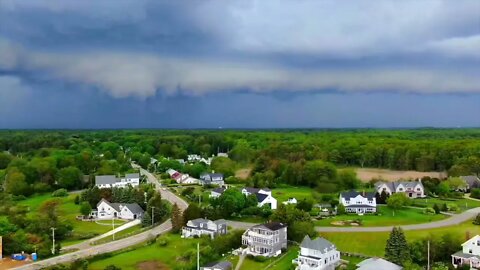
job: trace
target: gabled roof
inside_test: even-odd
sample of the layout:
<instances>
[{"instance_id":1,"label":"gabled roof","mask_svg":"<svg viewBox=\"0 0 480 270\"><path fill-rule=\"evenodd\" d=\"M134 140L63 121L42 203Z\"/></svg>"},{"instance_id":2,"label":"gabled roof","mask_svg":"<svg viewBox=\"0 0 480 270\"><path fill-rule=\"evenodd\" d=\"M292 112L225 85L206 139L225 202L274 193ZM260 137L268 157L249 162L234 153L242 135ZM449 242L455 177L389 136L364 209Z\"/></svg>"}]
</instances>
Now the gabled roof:
<instances>
[{"instance_id":1,"label":"gabled roof","mask_svg":"<svg viewBox=\"0 0 480 270\"><path fill-rule=\"evenodd\" d=\"M378 269L387 270L400 270L404 268L381 258L369 258L357 264L357 270L380 270Z\"/></svg>"},{"instance_id":2,"label":"gabled roof","mask_svg":"<svg viewBox=\"0 0 480 270\"><path fill-rule=\"evenodd\" d=\"M385 184L391 191L395 192L397 188L400 184L404 186L406 188L414 188L418 185L420 185L423 189L423 184L419 181L396 181L394 182L379 182L375 183L375 188L378 189L381 185Z\"/></svg>"},{"instance_id":3,"label":"gabled roof","mask_svg":"<svg viewBox=\"0 0 480 270\"><path fill-rule=\"evenodd\" d=\"M353 190L350 191L341 193L341 197L347 199L354 198L360 195L365 198L371 199L375 198L375 193L371 192L365 192L364 194Z\"/></svg>"},{"instance_id":4,"label":"gabled roof","mask_svg":"<svg viewBox=\"0 0 480 270\"><path fill-rule=\"evenodd\" d=\"M335 249L335 247L332 243L325 239L321 237L316 238L315 240L311 240L309 236L305 236L301 244L301 248L305 248L320 251L321 253L325 253L328 251Z\"/></svg>"},{"instance_id":5,"label":"gabled roof","mask_svg":"<svg viewBox=\"0 0 480 270\"><path fill-rule=\"evenodd\" d=\"M252 228L258 228L260 227L268 229L272 231L274 231L287 227L287 225L279 222L268 222L270 223L261 224L253 226Z\"/></svg>"},{"instance_id":6,"label":"gabled roof","mask_svg":"<svg viewBox=\"0 0 480 270\"><path fill-rule=\"evenodd\" d=\"M210 176L211 178L218 177L222 177L222 179L224 175L220 173L205 173L200 176L201 177Z\"/></svg>"},{"instance_id":7,"label":"gabled roof","mask_svg":"<svg viewBox=\"0 0 480 270\"><path fill-rule=\"evenodd\" d=\"M254 194L256 197L258 202L260 203L264 201L268 196L268 195L260 193L256 193Z\"/></svg>"},{"instance_id":8,"label":"gabled roof","mask_svg":"<svg viewBox=\"0 0 480 270\"><path fill-rule=\"evenodd\" d=\"M116 203L111 203L105 199L103 197L97 204L97 209L99 205L103 202L105 203L117 211L120 211L120 204Z\"/></svg>"},{"instance_id":9,"label":"gabled roof","mask_svg":"<svg viewBox=\"0 0 480 270\"><path fill-rule=\"evenodd\" d=\"M96 185L114 184L117 182L117 179L115 175L98 175L100 176L95 176L95 181Z\"/></svg>"},{"instance_id":10,"label":"gabled roof","mask_svg":"<svg viewBox=\"0 0 480 270\"><path fill-rule=\"evenodd\" d=\"M222 261L220 262L215 262L206 264L204 267L219 269L224 270L228 270L232 269L233 265L231 262L226 261Z\"/></svg>"},{"instance_id":11,"label":"gabled roof","mask_svg":"<svg viewBox=\"0 0 480 270\"><path fill-rule=\"evenodd\" d=\"M261 190L257 188L248 187L243 188L249 193L254 194L259 192L257 191Z\"/></svg>"},{"instance_id":12,"label":"gabled roof","mask_svg":"<svg viewBox=\"0 0 480 270\"><path fill-rule=\"evenodd\" d=\"M225 192L226 188L220 187L218 187L214 189L213 188L212 192L217 192L215 193L223 194Z\"/></svg>"},{"instance_id":13,"label":"gabled roof","mask_svg":"<svg viewBox=\"0 0 480 270\"><path fill-rule=\"evenodd\" d=\"M126 174L125 177L126 179L139 178L140 178L140 174L138 173L129 173L131 174Z\"/></svg>"},{"instance_id":14,"label":"gabled roof","mask_svg":"<svg viewBox=\"0 0 480 270\"><path fill-rule=\"evenodd\" d=\"M462 245L463 246L472 242L479 241L480 239L480 235L475 235L475 236L464 242Z\"/></svg>"},{"instance_id":15,"label":"gabled roof","mask_svg":"<svg viewBox=\"0 0 480 270\"><path fill-rule=\"evenodd\" d=\"M480 185L480 180L477 176L473 175L469 175L471 176L461 176L459 177L466 181L469 186L472 187L478 185Z\"/></svg>"},{"instance_id":16,"label":"gabled roof","mask_svg":"<svg viewBox=\"0 0 480 270\"><path fill-rule=\"evenodd\" d=\"M145 211L136 203L133 203L129 204L123 204L125 208L126 206L131 212L135 214L139 213L143 213Z\"/></svg>"}]
</instances>

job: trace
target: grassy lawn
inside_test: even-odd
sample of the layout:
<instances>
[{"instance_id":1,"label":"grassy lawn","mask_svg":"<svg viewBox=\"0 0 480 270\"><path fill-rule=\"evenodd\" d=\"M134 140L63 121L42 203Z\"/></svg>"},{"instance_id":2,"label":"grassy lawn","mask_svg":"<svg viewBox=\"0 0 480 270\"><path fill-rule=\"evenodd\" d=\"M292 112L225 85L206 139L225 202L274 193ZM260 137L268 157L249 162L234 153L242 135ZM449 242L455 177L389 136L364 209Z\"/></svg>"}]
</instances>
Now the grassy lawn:
<instances>
[{"instance_id":1,"label":"grassy lawn","mask_svg":"<svg viewBox=\"0 0 480 270\"><path fill-rule=\"evenodd\" d=\"M292 247L289 247L286 253L282 254L278 257L269 259L264 262L257 262L247 257L244 261L240 269L243 270L248 270L253 269L260 270L267 269L279 270L290 269L290 266L292 266L292 260L298 256L298 252L299 248L296 246Z\"/></svg>"},{"instance_id":2,"label":"grassy lawn","mask_svg":"<svg viewBox=\"0 0 480 270\"><path fill-rule=\"evenodd\" d=\"M117 240L137 234L149 228L144 228L140 225L136 225L136 226L131 227L115 234L115 240ZM103 238L93 243L97 244L96 245L105 243L110 242L113 240L112 236L108 236L108 237Z\"/></svg>"},{"instance_id":3,"label":"grassy lawn","mask_svg":"<svg viewBox=\"0 0 480 270\"><path fill-rule=\"evenodd\" d=\"M446 203L447 205L450 204L456 204L460 209L462 211L473 208L480 207L480 201L473 200L465 198L457 199L452 199L446 200L438 198L429 198L425 199L414 199L414 205L420 207L433 207L434 203L440 206Z\"/></svg>"},{"instance_id":4,"label":"grassy lawn","mask_svg":"<svg viewBox=\"0 0 480 270\"><path fill-rule=\"evenodd\" d=\"M359 253L371 256L383 256L386 241L389 235L389 232L357 232L353 233L321 233L320 235L334 243L340 251L345 252ZM456 226L433 229L426 230L404 231L409 242L425 237L431 234L436 235L441 235L445 233L451 233L456 237L463 240L467 231L472 235L480 234L480 226L474 225L469 221Z\"/></svg>"},{"instance_id":5,"label":"grassy lawn","mask_svg":"<svg viewBox=\"0 0 480 270\"><path fill-rule=\"evenodd\" d=\"M38 195L18 202L19 205L23 205L28 207L30 211L30 214L34 214L43 202L52 199L57 199L61 201L59 208L59 215L61 219L66 220L73 226L73 234L71 238L65 240L62 244L67 245L78 243L80 239L89 236L88 238L105 233L111 230L113 226L107 225L101 225L91 222L80 221L76 220L76 216L79 215L79 206L74 203L74 201L76 194L71 194L66 197L52 197L51 194L44 194L42 195ZM125 223L125 221L117 220L116 219L115 224L120 225ZM103 221L103 223L109 223L109 221Z\"/></svg>"},{"instance_id":6,"label":"grassy lawn","mask_svg":"<svg viewBox=\"0 0 480 270\"><path fill-rule=\"evenodd\" d=\"M280 203L286 201L290 198L294 197L298 201L302 200L306 198L311 198L313 197L312 193L313 189L306 187L295 187L291 186L293 187L276 188L272 190L272 196L277 199L278 203Z\"/></svg>"},{"instance_id":7,"label":"grassy lawn","mask_svg":"<svg viewBox=\"0 0 480 270\"><path fill-rule=\"evenodd\" d=\"M368 227L369 226L380 226L401 225L414 224L425 223L440 220L446 218L446 216L440 214L434 215L430 215L424 214L422 209L417 209L407 208L400 210L395 211L395 215L393 215L393 210L383 205L378 207L378 210L381 215L374 215L370 214L362 216L352 214L336 216L331 218L327 218L322 220L315 221L315 225L320 226L333 226L331 223L335 221L358 220L356 219L362 220L362 226Z\"/></svg>"},{"instance_id":8,"label":"grassy lawn","mask_svg":"<svg viewBox=\"0 0 480 270\"><path fill-rule=\"evenodd\" d=\"M196 249L196 244L201 240L197 239L183 239L178 235L168 235L169 243L165 246L160 246L156 244L138 247L130 251L116 254L111 257L102 260L94 261L89 264L89 269L94 270L102 270L107 266L113 264L125 270L131 270L140 269L142 268L138 265L144 262L158 262L156 269L173 269L177 264L178 257L187 251ZM161 264L161 267L157 266Z\"/></svg>"}]
</instances>

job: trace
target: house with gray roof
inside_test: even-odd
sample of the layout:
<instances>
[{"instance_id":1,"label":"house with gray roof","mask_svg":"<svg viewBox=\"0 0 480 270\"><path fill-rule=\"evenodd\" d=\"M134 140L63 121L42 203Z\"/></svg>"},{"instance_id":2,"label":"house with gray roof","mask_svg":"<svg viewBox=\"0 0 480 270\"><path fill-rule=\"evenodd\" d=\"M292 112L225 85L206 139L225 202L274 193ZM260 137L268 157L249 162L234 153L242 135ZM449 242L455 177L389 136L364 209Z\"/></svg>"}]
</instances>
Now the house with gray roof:
<instances>
[{"instance_id":1,"label":"house with gray roof","mask_svg":"<svg viewBox=\"0 0 480 270\"><path fill-rule=\"evenodd\" d=\"M182 229L182 238L199 237L202 235L208 235L213 239L218 235L222 235L227 234L227 225L225 220L221 219L213 221L206 219L199 218L192 220L188 221L186 225Z\"/></svg>"},{"instance_id":2,"label":"house with gray roof","mask_svg":"<svg viewBox=\"0 0 480 270\"><path fill-rule=\"evenodd\" d=\"M272 192L270 189L264 188L259 189L259 188L246 187L241 190L241 191L245 196L254 195L257 199L258 203L257 207L262 207L265 205L269 205L272 210L278 209L277 208L277 200L272 196Z\"/></svg>"},{"instance_id":3,"label":"house with gray roof","mask_svg":"<svg viewBox=\"0 0 480 270\"><path fill-rule=\"evenodd\" d=\"M242 237L242 244L247 247L245 250L246 253L255 256L275 257L281 254L282 250L287 248L287 225L282 223L276 222L269 222L269 223L257 225L252 227L245 231Z\"/></svg>"},{"instance_id":4,"label":"house with gray roof","mask_svg":"<svg viewBox=\"0 0 480 270\"><path fill-rule=\"evenodd\" d=\"M456 268L460 266L467 265L472 269L480 269L480 236L477 235L462 244L462 250L452 254L452 265Z\"/></svg>"},{"instance_id":5,"label":"house with gray roof","mask_svg":"<svg viewBox=\"0 0 480 270\"><path fill-rule=\"evenodd\" d=\"M375 258L370 258L363 261L357 264L357 270L401 270L404 268L400 266L381 258L373 257Z\"/></svg>"},{"instance_id":6,"label":"house with gray roof","mask_svg":"<svg viewBox=\"0 0 480 270\"><path fill-rule=\"evenodd\" d=\"M480 178L475 175L472 175L468 176L460 176L460 178L464 180L466 182L466 186L467 185L465 190L462 191L467 192L469 192L471 189L476 188L480 188Z\"/></svg>"},{"instance_id":7,"label":"house with gray roof","mask_svg":"<svg viewBox=\"0 0 480 270\"><path fill-rule=\"evenodd\" d=\"M304 238L300 246L299 257L291 262L297 265L296 270L334 270L336 266L340 265L340 252L336 248L336 246L327 240L320 237L313 240L307 235Z\"/></svg>"},{"instance_id":8,"label":"house with gray roof","mask_svg":"<svg viewBox=\"0 0 480 270\"><path fill-rule=\"evenodd\" d=\"M224 175L220 173L206 173L201 175L200 174L200 179L199 183L202 185L215 185L222 186L225 184L224 181Z\"/></svg>"},{"instance_id":9,"label":"house with gray roof","mask_svg":"<svg viewBox=\"0 0 480 270\"><path fill-rule=\"evenodd\" d=\"M102 220L110 220L115 218L127 220L141 219L144 214L144 210L136 203L111 203L104 199L102 199L97 205L97 210L92 212L91 216L97 219Z\"/></svg>"},{"instance_id":10,"label":"house with gray roof","mask_svg":"<svg viewBox=\"0 0 480 270\"><path fill-rule=\"evenodd\" d=\"M140 180L140 174L138 173L130 173L128 174L127 174L123 177L118 178L114 175L101 175L95 176L95 185L99 188L112 188L116 187L121 188L131 185L129 186L135 187L139 186Z\"/></svg>"},{"instance_id":11,"label":"house with gray roof","mask_svg":"<svg viewBox=\"0 0 480 270\"><path fill-rule=\"evenodd\" d=\"M404 193L409 198L422 198L426 197L424 186L420 180L416 181L407 181L385 182L379 182L375 183L375 188L378 194L382 194L380 193L385 192L389 195L396 193Z\"/></svg>"},{"instance_id":12,"label":"house with gray roof","mask_svg":"<svg viewBox=\"0 0 480 270\"><path fill-rule=\"evenodd\" d=\"M200 270L229 270L233 269L233 265L231 262L227 261L222 261L220 262L216 262L210 263L202 267L200 267Z\"/></svg>"},{"instance_id":13,"label":"house with gray roof","mask_svg":"<svg viewBox=\"0 0 480 270\"><path fill-rule=\"evenodd\" d=\"M359 214L370 213L376 213L376 200L375 193L371 192L363 192L361 193L353 190L346 192L340 193L339 203L344 206L347 213L355 213Z\"/></svg>"}]
</instances>

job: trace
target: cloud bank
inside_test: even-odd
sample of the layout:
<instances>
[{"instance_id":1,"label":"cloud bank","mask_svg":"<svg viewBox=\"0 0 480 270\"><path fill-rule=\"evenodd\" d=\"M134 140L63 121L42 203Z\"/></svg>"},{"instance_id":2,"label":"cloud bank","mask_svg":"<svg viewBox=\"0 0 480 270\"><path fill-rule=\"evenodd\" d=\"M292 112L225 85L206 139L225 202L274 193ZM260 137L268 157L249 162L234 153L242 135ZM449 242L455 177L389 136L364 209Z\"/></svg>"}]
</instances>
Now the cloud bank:
<instances>
[{"instance_id":1,"label":"cloud bank","mask_svg":"<svg viewBox=\"0 0 480 270\"><path fill-rule=\"evenodd\" d=\"M238 90L265 93L276 91L301 92L325 91L360 92L390 91L428 94L449 93L480 93L480 1L358 1L347 3L336 1L301 1L243 0L225 1L207 0L193 4L189 1L105 1L89 3L79 1L3 0L0 4L0 72L42 81L62 81L102 91L114 97L151 97L161 93L168 95L186 94L197 95Z\"/></svg>"}]
</instances>

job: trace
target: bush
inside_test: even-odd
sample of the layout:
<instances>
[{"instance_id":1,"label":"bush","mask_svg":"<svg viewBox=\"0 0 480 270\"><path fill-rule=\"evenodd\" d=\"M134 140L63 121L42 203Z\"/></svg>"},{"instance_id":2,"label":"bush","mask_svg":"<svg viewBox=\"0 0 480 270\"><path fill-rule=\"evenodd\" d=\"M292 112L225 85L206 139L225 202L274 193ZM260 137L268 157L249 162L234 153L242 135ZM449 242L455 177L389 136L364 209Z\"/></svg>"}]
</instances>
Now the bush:
<instances>
[{"instance_id":1,"label":"bush","mask_svg":"<svg viewBox=\"0 0 480 270\"><path fill-rule=\"evenodd\" d=\"M161 237L157 240L157 243L159 247L163 247L167 246L169 242L169 238L167 237L163 237L165 236Z\"/></svg>"},{"instance_id":2,"label":"bush","mask_svg":"<svg viewBox=\"0 0 480 270\"><path fill-rule=\"evenodd\" d=\"M473 223L473 224L478 225L480 225L480 214L477 214L477 215L474 220Z\"/></svg>"},{"instance_id":3,"label":"bush","mask_svg":"<svg viewBox=\"0 0 480 270\"><path fill-rule=\"evenodd\" d=\"M252 261L260 262L264 262L268 260L268 258L264 256L258 256L248 255L247 257L250 259L254 260Z\"/></svg>"},{"instance_id":4,"label":"bush","mask_svg":"<svg viewBox=\"0 0 480 270\"><path fill-rule=\"evenodd\" d=\"M455 212L459 210L459 208L457 204L454 204L452 203L447 205L448 211L450 211Z\"/></svg>"},{"instance_id":5,"label":"bush","mask_svg":"<svg viewBox=\"0 0 480 270\"><path fill-rule=\"evenodd\" d=\"M64 197L68 196L68 191L66 189L60 188L62 189L59 189L53 192L52 195L54 197Z\"/></svg>"},{"instance_id":6,"label":"bush","mask_svg":"<svg viewBox=\"0 0 480 270\"><path fill-rule=\"evenodd\" d=\"M433 208L429 207L428 206L425 210L424 208L424 213L427 214L436 214L435 210Z\"/></svg>"},{"instance_id":7,"label":"bush","mask_svg":"<svg viewBox=\"0 0 480 270\"><path fill-rule=\"evenodd\" d=\"M471 192L470 197L473 198L480 199L480 188L474 188L470 190L472 191Z\"/></svg>"}]
</instances>

